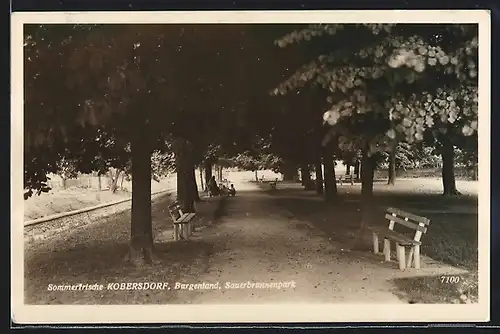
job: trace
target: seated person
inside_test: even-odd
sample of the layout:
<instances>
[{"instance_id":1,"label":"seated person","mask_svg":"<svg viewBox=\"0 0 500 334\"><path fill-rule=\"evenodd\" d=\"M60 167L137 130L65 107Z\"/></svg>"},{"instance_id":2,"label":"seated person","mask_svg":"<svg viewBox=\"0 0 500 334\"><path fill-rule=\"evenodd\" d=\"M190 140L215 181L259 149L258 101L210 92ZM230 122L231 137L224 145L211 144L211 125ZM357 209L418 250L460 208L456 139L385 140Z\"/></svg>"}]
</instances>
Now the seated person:
<instances>
[{"instance_id":1,"label":"seated person","mask_svg":"<svg viewBox=\"0 0 500 334\"><path fill-rule=\"evenodd\" d=\"M233 184L231 184L229 190L229 195L231 196L235 196L236 192L236 191Z\"/></svg>"},{"instance_id":2,"label":"seated person","mask_svg":"<svg viewBox=\"0 0 500 334\"><path fill-rule=\"evenodd\" d=\"M220 192L220 194L224 196L224 195L228 195L228 187L227 189L226 185L223 184L221 187Z\"/></svg>"}]
</instances>

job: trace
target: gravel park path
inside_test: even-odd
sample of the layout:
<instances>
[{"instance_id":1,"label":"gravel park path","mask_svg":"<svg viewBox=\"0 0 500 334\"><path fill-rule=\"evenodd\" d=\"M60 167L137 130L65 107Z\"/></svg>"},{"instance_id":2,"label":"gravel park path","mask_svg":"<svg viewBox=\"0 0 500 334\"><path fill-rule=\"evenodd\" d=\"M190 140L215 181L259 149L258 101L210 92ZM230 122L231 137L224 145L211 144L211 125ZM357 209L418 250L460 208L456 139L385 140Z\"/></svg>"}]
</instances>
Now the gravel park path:
<instances>
[{"instance_id":1,"label":"gravel park path","mask_svg":"<svg viewBox=\"0 0 500 334\"><path fill-rule=\"evenodd\" d=\"M198 304L239 303L280 303L284 302L325 303L347 302L354 303L408 303L408 300L397 291L391 280L395 278L418 276L460 273L461 270L423 258L423 268L417 272L413 269L398 271L396 263L383 263L381 258L366 252L350 251L347 244L332 240L326 235L307 222L298 220L289 212L274 205L268 194L260 189L254 184L237 182L238 195L227 200L226 213L217 226L197 236L206 242L218 245L216 250L209 260L208 270L203 275L180 282L187 288L192 283L218 284L210 289L178 290L178 302Z\"/></svg>"},{"instance_id":2,"label":"gravel park path","mask_svg":"<svg viewBox=\"0 0 500 334\"><path fill-rule=\"evenodd\" d=\"M344 201L336 205L328 205L318 196L301 188L299 184L279 183L277 191L233 176L232 180L237 190L237 196L224 199L208 197L196 205L201 223L189 241L173 242L171 224L167 208L173 198L165 195L155 197L153 205L153 223L158 258L153 264L137 267L126 264L123 259L127 252L130 235L130 208L103 217L98 211L90 216L81 215L64 222L64 228L53 225L40 225L37 237L25 240L25 300L27 304L46 305L51 304L222 304L303 303L451 303L455 292L445 293L452 299L441 299L433 297L446 288L440 280L441 275L460 275L468 272L437 261L442 252L456 249L451 245L462 245L455 239L433 239L431 234L448 236L454 229L465 230L466 225L458 225L466 218L470 220L467 226L476 224L471 214L460 213L452 223L452 231L444 230L442 212L435 214L436 220L426 238L430 243L438 245L437 252L432 253L430 248L423 248L424 255L421 260L422 269L399 270L396 261L384 262L382 256L371 253L369 239L364 249L356 246L350 232L359 226L356 205L348 194L356 192L356 185L340 188ZM48 285L78 284L83 282L92 282L106 285L110 283L167 282L170 288L163 290L107 290L102 292L48 291ZM407 186L401 181L401 192L413 185L412 180ZM447 205L433 206L434 210L448 210ZM384 187L379 187L378 197L383 198ZM410 204L416 205L425 199L418 198ZM386 190L390 194L398 189Z\"/></svg>"}]
</instances>

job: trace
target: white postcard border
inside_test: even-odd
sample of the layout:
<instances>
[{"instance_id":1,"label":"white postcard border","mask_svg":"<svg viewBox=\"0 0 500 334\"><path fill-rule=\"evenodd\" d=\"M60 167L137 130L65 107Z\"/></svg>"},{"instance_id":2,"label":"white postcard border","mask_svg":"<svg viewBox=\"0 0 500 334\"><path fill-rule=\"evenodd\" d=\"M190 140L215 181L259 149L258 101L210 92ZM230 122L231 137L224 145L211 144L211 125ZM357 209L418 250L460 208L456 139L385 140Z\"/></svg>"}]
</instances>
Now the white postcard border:
<instances>
[{"instance_id":1,"label":"white postcard border","mask_svg":"<svg viewBox=\"0 0 500 334\"><path fill-rule=\"evenodd\" d=\"M15 323L23 324L76 323L194 323L305 322L475 322L488 321L490 316L490 163L491 27L490 12L483 10L400 10L357 11L216 11L162 12L16 12L11 15L11 87L11 150L11 234L12 318ZM23 61L23 24L34 23L233 23L397 23L478 23L480 60L479 71L479 183L480 187L478 227L479 247L479 304L444 305L422 304L405 305L375 304L315 304L243 305L143 305L95 306L57 305L37 306L24 304L24 288L23 187Z\"/></svg>"}]
</instances>

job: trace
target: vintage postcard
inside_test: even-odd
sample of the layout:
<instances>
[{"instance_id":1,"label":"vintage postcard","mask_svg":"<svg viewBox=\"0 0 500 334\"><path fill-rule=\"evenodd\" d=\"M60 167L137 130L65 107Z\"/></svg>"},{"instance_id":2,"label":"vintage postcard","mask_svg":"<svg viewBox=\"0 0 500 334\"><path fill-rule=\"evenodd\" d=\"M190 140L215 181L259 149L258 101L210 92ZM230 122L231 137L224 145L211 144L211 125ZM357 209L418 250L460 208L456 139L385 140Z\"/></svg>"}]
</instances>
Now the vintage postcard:
<instances>
[{"instance_id":1,"label":"vintage postcard","mask_svg":"<svg viewBox=\"0 0 500 334\"><path fill-rule=\"evenodd\" d=\"M490 288L490 13L482 10L442 11L386 11L40 12L17 12L12 14L12 160L12 319L18 324L93 323L406 322L480 322L489 320Z\"/></svg>"}]
</instances>

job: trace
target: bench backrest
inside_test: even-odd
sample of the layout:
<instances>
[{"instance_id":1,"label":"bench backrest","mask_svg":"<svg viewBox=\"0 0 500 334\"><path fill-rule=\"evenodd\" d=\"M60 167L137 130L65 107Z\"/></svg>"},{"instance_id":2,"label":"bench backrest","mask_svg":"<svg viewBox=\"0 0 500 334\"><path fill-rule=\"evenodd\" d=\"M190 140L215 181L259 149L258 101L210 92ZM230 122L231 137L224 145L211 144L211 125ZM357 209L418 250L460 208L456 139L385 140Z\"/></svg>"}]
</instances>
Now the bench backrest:
<instances>
[{"instance_id":1,"label":"bench backrest","mask_svg":"<svg viewBox=\"0 0 500 334\"><path fill-rule=\"evenodd\" d=\"M428 218L419 216L411 213L406 212L396 208L389 207L385 216L385 218L389 220L389 229L394 231L395 223L399 224L415 231L414 240L416 241L420 241L422 235L426 233L430 221Z\"/></svg>"},{"instance_id":2,"label":"bench backrest","mask_svg":"<svg viewBox=\"0 0 500 334\"><path fill-rule=\"evenodd\" d=\"M178 219L182 216L183 213L179 203L177 202L175 202L168 206L170 216L174 221Z\"/></svg>"}]
</instances>

